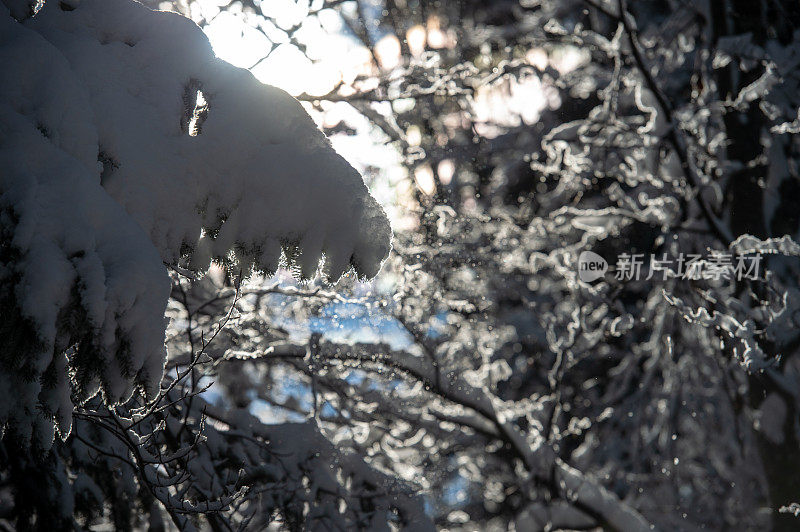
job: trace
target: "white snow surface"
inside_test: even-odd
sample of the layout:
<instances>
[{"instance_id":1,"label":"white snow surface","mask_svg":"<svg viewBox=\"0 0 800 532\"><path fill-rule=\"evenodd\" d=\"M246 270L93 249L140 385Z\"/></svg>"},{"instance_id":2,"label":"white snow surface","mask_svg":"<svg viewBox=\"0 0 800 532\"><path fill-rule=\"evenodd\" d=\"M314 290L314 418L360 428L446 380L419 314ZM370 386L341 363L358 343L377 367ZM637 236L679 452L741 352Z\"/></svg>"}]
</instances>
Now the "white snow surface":
<instances>
[{"instance_id":1,"label":"white snow surface","mask_svg":"<svg viewBox=\"0 0 800 532\"><path fill-rule=\"evenodd\" d=\"M11 424L21 433L52 440L53 424L66 436L71 422L71 389L84 398L102 390L108 401L124 401L139 384L151 393L158 389L164 362L164 310L171 286L164 264L188 263L194 270L205 271L212 259L237 262L243 270L275 271L283 249L288 249L305 277L314 275L324 254L324 273L333 281L352 266L362 276L375 276L391 247L391 229L383 210L370 195L360 175L334 151L299 103L281 90L261 84L250 73L217 59L202 31L192 22L176 14L153 11L129 0L48 1L36 15L20 22L12 17L4 1L0 7L0 277L4 307L9 304L37 336L24 355L9 348L0 351L0 393L15 400L0 402L0 427Z\"/></svg>"}]
</instances>

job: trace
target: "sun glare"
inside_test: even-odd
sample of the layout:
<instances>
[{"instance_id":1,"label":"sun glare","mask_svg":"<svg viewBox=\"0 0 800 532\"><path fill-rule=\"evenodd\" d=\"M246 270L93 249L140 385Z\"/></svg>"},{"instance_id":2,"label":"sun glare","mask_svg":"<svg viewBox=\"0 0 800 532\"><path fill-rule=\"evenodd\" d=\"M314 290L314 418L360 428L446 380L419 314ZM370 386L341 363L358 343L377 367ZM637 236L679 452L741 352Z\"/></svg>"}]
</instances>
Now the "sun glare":
<instances>
[{"instance_id":1,"label":"sun glare","mask_svg":"<svg viewBox=\"0 0 800 532\"><path fill-rule=\"evenodd\" d=\"M387 74L403 65L403 45L395 33L378 34L372 52L352 35L337 13L329 9L309 17L309 3L289 0L274 0L262 3L263 16L229 8L221 12L217 0L201 0L193 5L192 16L197 22L205 21L204 28L217 55L232 64L249 69L262 82L279 87L294 95L323 96L333 91L343 96L370 89L367 83L375 81L379 70ZM404 200L402 192L389 176L394 168L402 167L401 155L361 114L348 104L323 101L314 106L306 105L306 109L321 127L332 127L345 122L356 131L354 135L332 135L331 140L338 152L366 176L379 176L372 186L380 182L387 186L377 186L376 195L386 205L393 222L401 223ZM503 128L535 123L544 109L558 107L556 92L544 85L536 74L516 79L505 77L477 89L470 108L477 132L486 137L493 137L502 132ZM403 36L412 61L418 61L426 53L454 47L457 39L452 30L442 29L442 21L432 14L424 22L410 27ZM402 178L425 195L434 195L438 183L447 187L455 177L455 166L451 160L421 164L413 173ZM584 59L569 49L551 54L540 48L529 50L525 58L527 63L543 71L549 64L560 71L569 71ZM411 125L405 133L405 142L414 148L422 143L422 132L417 125ZM289 40L284 29L296 27L295 38L307 47L303 52ZM394 109L383 110L391 116L404 104L399 99Z\"/></svg>"},{"instance_id":2,"label":"sun glare","mask_svg":"<svg viewBox=\"0 0 800 532\"><path fill-rule=\"evenodd\" d=\"M330 92L341 82L351 82L368 69L370 54L361 44L343 34L340 20L335 14L324 11L313 17L308 17L308 8L289 0L272 0L263 9L270 19L229 10L221 12L215 0L201 0L191 14L196 21L207 20L204 29L218 57L240 67L249 68L260 81L279 87L294 95L305 93L319 96ZM295 35L297 39L307 45L307 55L300 51L293 43L289 42L283 29L300 24Z\"/></svg>"}]
</instances>

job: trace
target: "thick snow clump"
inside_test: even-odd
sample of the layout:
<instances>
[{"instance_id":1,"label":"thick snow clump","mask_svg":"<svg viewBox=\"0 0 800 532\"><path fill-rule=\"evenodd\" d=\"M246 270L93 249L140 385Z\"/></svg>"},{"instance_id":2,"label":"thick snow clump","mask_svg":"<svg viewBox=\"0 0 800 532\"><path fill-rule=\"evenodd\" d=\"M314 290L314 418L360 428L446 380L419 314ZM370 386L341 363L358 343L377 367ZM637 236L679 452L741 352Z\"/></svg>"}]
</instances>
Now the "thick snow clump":
<instances>
[{"instance_id":1,"label":"thick snow clump","mask_svg":"<svg viewBox=\"0 0 800 532\"><path fill-rule=\"evenodd\" d=\"M63 436L69 432L73 405L101 391L109 402L125 400L138 385L153 393L158 389L164 361L164 311L170 288L165 262L204 271L212 260L235 264L244 271L275 271L283 251L304 276L312 276L323 263L323 273L333 280L352 267L361 276L375 276L390 249L391 231L383 210L370 195L360 175L331 146L298 102L281 90L260 84L250 73L217 59L202 31L191 21L175 14L153 11L129 0L47 1L37 12L22 0L0 2L0 309L6 341L0 353L0 426L47 445L56 427Z\"/></svg>"}]
</instances>

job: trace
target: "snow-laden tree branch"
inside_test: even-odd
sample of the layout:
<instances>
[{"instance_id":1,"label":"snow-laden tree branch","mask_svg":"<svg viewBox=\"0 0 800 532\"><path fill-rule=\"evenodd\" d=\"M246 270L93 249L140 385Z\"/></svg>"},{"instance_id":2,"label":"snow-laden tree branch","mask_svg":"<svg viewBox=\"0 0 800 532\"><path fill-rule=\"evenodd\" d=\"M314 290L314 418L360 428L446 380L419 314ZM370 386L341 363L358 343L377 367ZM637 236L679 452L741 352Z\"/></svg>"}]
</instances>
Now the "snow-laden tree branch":
<instances>
[{"instance_id":1,"label":"snow-laden tree branch","mask_svg":"<svg viewBox=\"0 0 800 532\"><path fill-rule=\"evenodd\" d=\"M448 417L447 420L471 428L485 431L505 442L512 448L532 477L539 482L549 482L551 475L557 494L576 508L589 514L605 526L615 530L651 530L650 524L640 514L602 486L556 457L551 447L537 434L525 434L506 419L506 414L495 407L501 400L486 389L472 385L459 376L457 372L446 372L442 379L435 376L440 369L423 358L404 351L392 350L388 345L380 344L331 345L321 344L314 355L322 361L343 360L357 361L360 366L386 368L403 373L420 382L429 390L446 401L476 413L484 419L477 421L468 417ZM301 346L287 344L273 346L272 350L263 357L267 361L271 358L306 358L306 349ZM446 406L440 411L442 415L449 410Z\"/></svg>"},{"instance_id":2,"label":"snow-laden tree branch","mask_svg":"<svg viewBox=\"0 0 800 532\"><path fill-rule=\"evenodd\" d=\"M279 89L262 85L248 72L216 59L203 32L192 22L175 14L152 11L130 0L45 2L41 7L11 0L0 8L0 208L2 219L1 302L4 319L13 340L0 352L0 389L17 399L0 406L0 427L9 424L23 439L52 440L54 419L62 437L69 433L73 399L83 401L100 391L111 404L126 399L139 384L150 394L157 390L164 362L164 311L170 287L164 264L182 264L202 273L215 260L245 274L254 271L274 272L283 257L301 276L312 277L319 267L334 282L351 267L361 276L374 277L390 250L391 230L382 209L370 195L360 175L335 151L298 102Z\"/></svg>"}]
</instances>

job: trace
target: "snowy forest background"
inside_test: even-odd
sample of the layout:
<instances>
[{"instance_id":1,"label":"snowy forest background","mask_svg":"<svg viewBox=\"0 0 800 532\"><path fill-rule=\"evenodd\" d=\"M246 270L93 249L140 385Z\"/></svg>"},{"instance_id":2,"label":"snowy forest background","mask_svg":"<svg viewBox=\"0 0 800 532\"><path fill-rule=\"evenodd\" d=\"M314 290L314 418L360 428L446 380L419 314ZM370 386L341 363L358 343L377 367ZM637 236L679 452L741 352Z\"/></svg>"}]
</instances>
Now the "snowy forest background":
<instances>
[{"instance_id":1,"label":"snowy forest background","mask_svg":"<svg viewBox=\"0 0 800 532\"><path fill-rule=\"evenodd\" d=\"M144 7L129 0L3 0L0 4L0 326L5 340L0 348L0 530L653 530L797 530L800 525L800 107L800 6L794 0L254 0L146 1ZM621 254L762 257L758 277L617 279L613 268ZM613 270L591 284L579 279L576 257L589 250L607 259ZM258 80L285 87L301 104Z\"/></svg>"}]
</instances>

